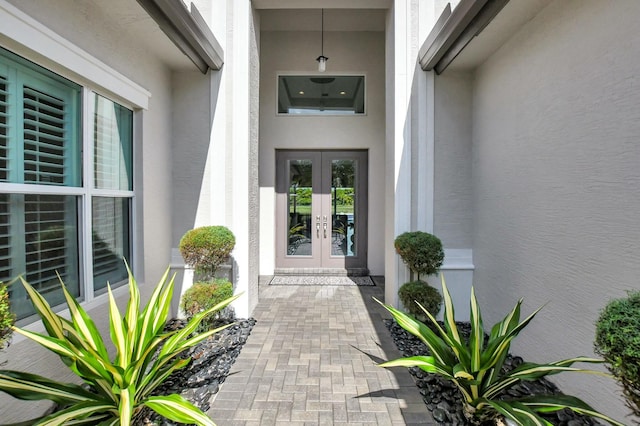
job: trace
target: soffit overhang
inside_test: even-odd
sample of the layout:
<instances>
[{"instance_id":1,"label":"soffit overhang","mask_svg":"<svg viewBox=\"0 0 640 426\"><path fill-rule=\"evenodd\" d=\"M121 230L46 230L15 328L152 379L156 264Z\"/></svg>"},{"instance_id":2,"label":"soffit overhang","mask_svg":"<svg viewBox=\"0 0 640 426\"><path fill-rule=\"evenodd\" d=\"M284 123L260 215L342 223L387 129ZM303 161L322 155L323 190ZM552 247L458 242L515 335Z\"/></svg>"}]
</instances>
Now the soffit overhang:
<instances>
[{"instance_id":1,"label":"soffit overhang","mask_svg":"<svg viewBox=\"0 0 640 426\"><path fill-rule=\"evenodd\" d=\"M219 70L224 62L224 51L196 7L192 2L189 10L181 0L137 0L138 2L166 35L193 63L202 73L206 73L209 69Z\"/></svg>"},{"instance_id":2,"label":"soffit overhang","mask_svg":"<svg viewBox=\"0 0 640 426\"><path fill-rule=\"evenodd\" d=\"M439 25L435 26L425 41L419 53L419 59L422 69L426 71L434 70L438 75L446 69L465 70L472 70L480 65L528 22L553 0L462 0L453 11L445 9L440 18Z\"/></svg>"}]
</instances>

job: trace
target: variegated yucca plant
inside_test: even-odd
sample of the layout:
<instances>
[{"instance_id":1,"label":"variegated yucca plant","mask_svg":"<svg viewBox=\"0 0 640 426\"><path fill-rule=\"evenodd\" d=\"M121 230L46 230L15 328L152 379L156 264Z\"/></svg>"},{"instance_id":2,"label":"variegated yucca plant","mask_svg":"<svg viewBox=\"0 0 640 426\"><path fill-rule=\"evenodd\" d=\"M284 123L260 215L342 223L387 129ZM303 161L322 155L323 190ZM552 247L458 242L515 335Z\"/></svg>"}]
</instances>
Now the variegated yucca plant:
<instances>
[{"instance_id":1,"label":"variegated yucca plant","mask_svg":"<svg viewBox=\"0 0 640 426\"><path fill-rule=\"evenodd\" d=\"M420 306L437 332L406 314L377 300L382 305L390 312L400 326L423 342L429 349L431 355L408 357L382 363L381 367L417 367L428 373L434 373L453 382L462 394L465 406L464 411L469 421L477 423L502 417L520 425L552 425L538 414L553 412L568 408L577 413L602 419L614 425L622 424L598 412L577 397L565 395L540 395L507 400L502 398L503 392L521 381L531 381L562 372L575 371L604 374L599 372L572 367L575 362L601 363L602 360L585 357L577 357L547 364L523 363L511 371L503 372L503 365L508 354L511 342L542 308L539 308L520 323L521 298L506 317L494 326L486 342L481 315L473 288L471 292L470 311L471 334L467 340L462 337L457 327L451 297L443 277L442 286L445 304L444 313L444 329L427 309Z\"/></svg>"},{"instance_id":2,"label":"variegated yucca plant","mask_svg":"<svg viewBox=\"0 0 640 426\"><path fill-rule=\"evenodd\" d=\"M172 421L202 425L214 425L213 421L199 409L179 395L153 395L155 389L175 371L187 365L191 361L177 356L183 351L197 344L225 327L192 336L193 332L204 317L226 306L239 296L232 297L193 317L184 328L173 331L164 331L170 309L175 275L170 278L168 268L143 310L140 310L140 294L135 280L127 266L129 274L129 299L126 311L122 317L109 285L110 333L116 356L110 357L106 346L94 322L62 284L70 314L70 321L55 313L45 299L24 280L22 281L37 313L42 319L47 335L16 328L13 329L59 355L63 362L84 382L85 386L56 382L41 376L17 371L0 370L0 390L22 400L50 400L58 404L58 411L23 424L33 425L130 425L133 417L145 406Z\"/></svg>"}]
</instances>

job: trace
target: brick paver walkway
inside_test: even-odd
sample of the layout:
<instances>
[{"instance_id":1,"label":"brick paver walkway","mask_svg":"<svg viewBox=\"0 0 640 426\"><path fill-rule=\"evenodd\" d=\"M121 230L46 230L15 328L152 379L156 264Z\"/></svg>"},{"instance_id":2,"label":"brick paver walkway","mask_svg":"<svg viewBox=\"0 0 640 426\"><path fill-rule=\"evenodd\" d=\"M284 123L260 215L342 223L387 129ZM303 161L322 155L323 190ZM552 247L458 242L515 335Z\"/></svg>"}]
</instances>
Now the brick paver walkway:
<instances>
[{"instance_id":1,"label":"brick paver walkway","mask_svg":"<svg viewBox=\"0 0 640 426\"><path fill-rule=\"evenodd\" d=\"M269 286L262 282L260 289L260 301L254 313L257 323L227 379L216 396L209 413L218 426L281 425L331 425L338 424L361 425L435 425L407 369L384 369L375 365L375 361L400 357L382 321L385 311L372 300L372 295L382 300L384 291L380 284L374 287L357 286Z\"/></svg>"}]
</instances>

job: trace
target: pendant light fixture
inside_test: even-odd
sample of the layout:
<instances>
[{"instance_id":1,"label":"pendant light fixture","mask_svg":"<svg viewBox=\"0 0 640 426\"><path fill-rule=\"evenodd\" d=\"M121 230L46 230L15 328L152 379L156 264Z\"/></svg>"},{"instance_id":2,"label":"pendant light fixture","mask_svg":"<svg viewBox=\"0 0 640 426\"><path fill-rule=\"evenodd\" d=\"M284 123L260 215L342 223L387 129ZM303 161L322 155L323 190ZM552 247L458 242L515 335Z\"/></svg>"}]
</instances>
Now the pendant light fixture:
<instances>
[{"instance_id":1,"label":"pendant light fixture","mask_svg":"<svg viewBox=\"0 0 640 426\"><path fill-rule=\"evenodd\" d=\"M318 71L323 73L326 69L326 63L329 58L325 56L324 55L323 51L324 41L324 9L321 9L321 55L316 59L318 62Z\"/></svg>"}]
</instances>

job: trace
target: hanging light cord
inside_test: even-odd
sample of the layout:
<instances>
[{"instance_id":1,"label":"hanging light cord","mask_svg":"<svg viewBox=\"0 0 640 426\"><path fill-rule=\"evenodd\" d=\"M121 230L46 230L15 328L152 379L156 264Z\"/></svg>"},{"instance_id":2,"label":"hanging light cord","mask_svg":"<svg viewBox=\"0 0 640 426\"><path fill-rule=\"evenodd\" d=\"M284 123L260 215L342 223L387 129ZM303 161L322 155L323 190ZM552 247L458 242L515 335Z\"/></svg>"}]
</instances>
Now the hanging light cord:
<instances>
[{"instance_id":1,"label":"hanging light cord","mask_svg":"<svg viewBox=\"0 0 640 426\"><path fill-rule=\"evenodd\" d=\"M321 56L324 56L323 48L324 42L324 9L321 9Z\"/></svg>"}]
</instances>

